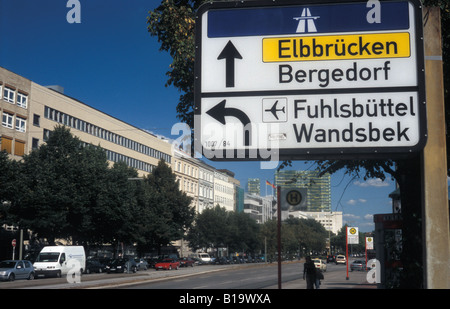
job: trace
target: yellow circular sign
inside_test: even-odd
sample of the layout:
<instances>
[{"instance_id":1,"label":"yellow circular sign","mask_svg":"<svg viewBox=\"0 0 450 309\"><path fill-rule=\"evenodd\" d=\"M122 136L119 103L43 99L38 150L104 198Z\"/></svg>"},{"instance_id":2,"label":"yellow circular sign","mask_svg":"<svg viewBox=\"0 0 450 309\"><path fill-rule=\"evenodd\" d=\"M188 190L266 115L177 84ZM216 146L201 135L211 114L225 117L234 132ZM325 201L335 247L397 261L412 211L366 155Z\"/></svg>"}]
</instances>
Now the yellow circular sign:
<instances>
[{"instance_id":1,"label":"yellow circular sign","mask_svg":"<svg viewBox=\"0 0 450 309\"><path fill-rule=\"evenodd\" d=\"M349 232L351 233L349 234L356 234L356 229L354 228L350 228Z\"/></svg>"},{"instance_id":2,"label":"yellow circular sign","mask_svg":"<svg viewBox=\"0 0 450 309\"><path fill-rule=\"evenodd\" d=\"M301 203L302 199L302 196L300 192L296 190L292 190L288 192L286 196L286 200L290 205L295 206Z\"/></svg>"}]
</instances>

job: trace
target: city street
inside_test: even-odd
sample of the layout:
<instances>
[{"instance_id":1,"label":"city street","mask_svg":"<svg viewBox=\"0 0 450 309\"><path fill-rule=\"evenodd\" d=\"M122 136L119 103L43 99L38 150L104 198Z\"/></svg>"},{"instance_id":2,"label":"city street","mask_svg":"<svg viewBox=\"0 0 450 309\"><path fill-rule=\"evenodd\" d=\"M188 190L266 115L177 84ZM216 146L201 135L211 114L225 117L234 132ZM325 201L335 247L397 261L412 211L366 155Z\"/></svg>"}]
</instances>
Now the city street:
<instances>
[{"instance_id":1,"label":"city street","mask_svg":"<svg viewBox=\"0 0 450 309\"><path fill-rule=\"evenodd\" d=\"M132 274L91 274L82 276L79 283L68 283L66 278L50 278L31 280L19 280L12 282L0 282L0 289L121 289L278 289L278 271L277 262L268 264L209 265L205 265L168 271L150 269ZM321 283L321 289L376 289L376 284L367 284L366 277L367 272L349 272L349 280L346 280L346 267L343 265L327 264L327 270L324 274L325 279ZM306 289L306 282L302 279L303 263L299 262L284 262L282 266L281 278L282 280L281 289Z\"/></svg>"}]
</instances>

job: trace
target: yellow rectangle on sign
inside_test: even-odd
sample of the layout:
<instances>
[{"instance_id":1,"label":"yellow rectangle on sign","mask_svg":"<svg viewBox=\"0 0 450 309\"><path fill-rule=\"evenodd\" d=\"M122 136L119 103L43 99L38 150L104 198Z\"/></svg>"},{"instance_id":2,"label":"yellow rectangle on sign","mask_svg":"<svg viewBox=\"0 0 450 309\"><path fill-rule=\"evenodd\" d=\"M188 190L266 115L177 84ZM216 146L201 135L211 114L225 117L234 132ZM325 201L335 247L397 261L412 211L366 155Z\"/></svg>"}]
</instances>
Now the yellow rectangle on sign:
<instances>
[{"instance_id":1,"label":"yellow rectangle on sign","mask_svg":"<svg viewBox=\"0 0 450 309\"><path fill-rule=\"evenodd\" d=\"M344 35L320 36L284 37L276 38L264 38L262 47L263 51L263 62L311 61L324 60L340 60L363 59L392 58L410 57L410 36L408 32L403 33L390 33L368 34Z\"/></svg>"}]
</instances>

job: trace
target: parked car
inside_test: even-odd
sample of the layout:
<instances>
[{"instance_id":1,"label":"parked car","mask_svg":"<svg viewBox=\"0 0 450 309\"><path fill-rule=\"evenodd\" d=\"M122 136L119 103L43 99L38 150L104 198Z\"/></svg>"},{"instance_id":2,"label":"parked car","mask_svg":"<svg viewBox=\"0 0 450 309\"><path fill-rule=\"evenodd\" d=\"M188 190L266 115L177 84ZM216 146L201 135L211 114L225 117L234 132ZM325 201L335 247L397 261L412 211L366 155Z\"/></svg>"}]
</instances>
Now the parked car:
<instances>
[{"instance_id":1,"label":"parked car","mask_svg":"<svg viewBox=\"0 0 450 309\"><path fill-rule=\"evenodd\" d=\"M130 271L134 273L136 273L138 269L138 267L134 259L130 258L120 258L114 260L106 266L106 269L107 273L115 272L117 273L121 273Z\"/></svg>"},{"instance_id":2,"label":"parked car","mask_svg":"<svg viewBox=\"0 0 450 309\"><path fill-rule=\"evenodd\" d=\"M215 263L218 264L223 265L227 264L231 264L232 263L230 258L223 256L216 259Z\"/></svg>"},{"instance_id":3,"label":"parked car","mask_svg":"<svg viewBox=\"0 0 450 309\"><path fill-rule=\"evenodd\" d=\"M86 266L85 273L88 274L95 272L96 273L102 273L105 269L105 265L102 263L101 263L99 259L87 259L86 262Z\"/></svg>"},{"instance_id":4,"label":"parked car","mask_svg":"<svg viewBox=\"0 0 450 309\"><path fill-rule=\"evenodd\" d=\"M345 266L346 262L346 257L343 255L337 255L335 260L337 261L334 263L339 264L344 264Z\"/></svg>"},{"instance_id":5,"label":"parked car","mask_svg":"<svg viewBox=\"0 0 450 309\"><path fill-rule=\"evenodd\" d=\"M16 279L24 279L33 280L35 276L34 268L31 262L27 260L7 260L0 262L0 279L3 280L13 281Z\"/></svg>"},{"instance_id":6,"label":"parked car","mask_svg":"<svg viewBox=\"0 0 450 309\"><path fill-rule=\"evenodd\" d=\"M314 263L317 269L321 269L320 270L325 272L327 269L327 265L322 260L318 259L312 259L312 260Z\"/></svg>"},{"instance_id":7,"label":"parked car","mask_svg":"<svg viewBox=\"0 0 450 309\"><path fill-rule=\"evenodd\" d=\"M146 260L141 258L142 259L136 258L135 260L136 264L137 262L138 270L147 270L149 268L149 264Z\"/></svg>"},{"instance_id":8,"label":"parked car","mask_svg":"<svg viewBox=\"0 0 450 309\"><path fill-rule=\"evenodd\" d=\"M362 271L366 269L365 261L361 260L354 260L350 265L350 267L351 271L358 270L358 271Z\"/></svg>"},{"instance_id":9,"label":"parked car","mask_svg":"<svg viewBox=\"0 0 450 309\"><path fill-rule=\"evenodd\" d=\"M335 257L333 255L329 255L328 257L327 255L327 263L329 263L336 262Z\"/></svg>"},{"instance_id":10,"label":"parked car","mask_svg":"<svg viewBox=\"0 0 450 309\"><path fill-rule=\"evenodd\" d=\"M192 267L197 263L195 262L198 262L193 259L188 257L184 257L179 260L180 266L181 267L188 267L188 266Z\"/></svg>"},{"instance_id":11,"label":"parked car","mask_svg":"<svg viewBox=\"0 0 450 309\"><path fill-rule=\"evenodd\" d=\"M164 259L158 263L155 264L155 268L156 270L163 269L167 270L178 269L180 265L180 263L175 259L169 258L165 258L167 259Z\"/></svg>"},{"instance_id":12,"label":"parked car","mask_svg":"<svg viewBox=\"0 0 450 309\"><path fill-rule=\"evenodd\" d=\"M76 265L80 268L74 270L80 273L80 274L84 272L86 261L85 251L83 246L45 246L40 252L33 265L36 277L43 277L52 276L61 277L65 275Z\"/></svg>"},{"instance_id":13,"label":"parked car","mask_svg":"<svg viewBox=\"0 0 450 309\"><path fill-rule=\"evenodd\" d=\"M155 265L161 261L161 259L157 258L149 258L148 260L147 258L148 265L149 263L149 268L155 268Z\"/></svg>"}]
</instances>

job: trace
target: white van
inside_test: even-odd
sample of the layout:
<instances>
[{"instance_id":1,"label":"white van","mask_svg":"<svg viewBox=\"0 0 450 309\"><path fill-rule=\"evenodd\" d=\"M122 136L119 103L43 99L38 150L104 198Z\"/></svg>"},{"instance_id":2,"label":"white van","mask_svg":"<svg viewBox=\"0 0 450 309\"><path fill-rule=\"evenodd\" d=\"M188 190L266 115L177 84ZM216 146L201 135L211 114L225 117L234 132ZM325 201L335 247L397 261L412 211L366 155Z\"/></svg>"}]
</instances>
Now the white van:
<instances>
[{"instance_id":1,"label":"white van","mask_svg":"<svg viewBox=\"0 0 450 309\"><path fill-rule=\"evenodd\" d=\"M199 262L199 264L207 264L211 263L211 258L208 253L193 253L195 254L190 254L189 256L198 260Z\"/></svg>"},{"instance_id":2,"label":"white van","mask_svg":"<svg viewBox=\"0 0 450 309\"><path fill-rule=\"evenodd\" d=\"M79 271L82 274L85 268L86 262L86 258L84 248L83 246L47 246L42 249L33 265L35 270L35 277L52 276L60 277L67 274L74 266L74 263L70 263L71 259L79 263L80 267Z\"/></svg>"}]
</instances>

